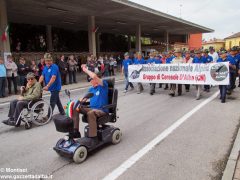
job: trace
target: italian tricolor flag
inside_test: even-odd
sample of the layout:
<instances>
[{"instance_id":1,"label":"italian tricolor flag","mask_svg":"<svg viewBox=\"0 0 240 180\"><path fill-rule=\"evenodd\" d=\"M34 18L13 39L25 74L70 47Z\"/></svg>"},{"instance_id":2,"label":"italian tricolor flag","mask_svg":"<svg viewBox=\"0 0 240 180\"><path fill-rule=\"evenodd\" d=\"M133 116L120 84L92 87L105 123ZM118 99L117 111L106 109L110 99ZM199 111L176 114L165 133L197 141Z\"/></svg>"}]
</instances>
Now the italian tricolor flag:
<instances>
[{"instance_id":1,"label":"italian tricolor flag","mask_svg":"<svg viewBox=\"0 0 240 180\"><path fill-rule=\"evenodd\" d=\"M7 24L7 27L6 27L4 32L2 33L1 37L2 41L7 41L7 37L9 32L9 26Z\"/></svg>"}]
</instances>

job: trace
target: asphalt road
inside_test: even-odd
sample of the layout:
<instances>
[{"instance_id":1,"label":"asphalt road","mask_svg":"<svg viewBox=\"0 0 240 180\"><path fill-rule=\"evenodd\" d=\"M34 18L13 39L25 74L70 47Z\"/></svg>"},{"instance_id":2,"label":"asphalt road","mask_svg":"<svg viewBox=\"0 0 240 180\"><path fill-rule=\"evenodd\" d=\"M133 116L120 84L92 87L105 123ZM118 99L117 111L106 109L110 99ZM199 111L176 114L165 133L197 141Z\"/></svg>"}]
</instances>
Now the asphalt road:
<instances>
[{"instance_id":1,"label":"asphalt road","mask_svg":"<svg viewBox=\"0 0 240 180\"><path fill-rule=\"evenodd\" d=\"M59 138L63 137L64 134L56 132L53 122L41 127L34 127L29 130L25 130L23 125L19 128L10 127L0 124L0 168L27 168L27 174L42 174L53 175L53 179L62 180L80 179L89 180L102 179L108 175L113 175L119 179L124 180L146 179L157 180L200 180L217 179L220 175L228 152L231 145L233 135L239 123L239 89L235 90L234 94L229 98L225 104L221 104L218 98L214 98L218 89L213 87L210 93L204 93L201 100L195 100L195 88L191 86L191 92L173 98L168 96L168 92L158 88L154 96L148 95L149 88L147 85L144 94L136 94L136 91L129 91L126 95L122 92L124 85L118 83L117 88L119 89L118 114L120 118L114 126L119 127L123 134L122 141L116 145L108 145L89 155L85 162L81 164L75 164L70 160L58 156L52 148ZM133 162L128 159L150 144L153 139L162 134L182 118L186 119L176 127L150 150L134 161L129 167L122 170L119 166L125 162ZM0 121L7 118L8 105L0 106ZM72 98L74 99L82 96L87 90L82 89L72 92ZM67 102L66 96L62 94L61 97L63 105ZM80 124L82 133L85 124ZM190 115L188 113L195 109L196 112ZM0 172L0 175L12 173ZM196 110L200 104L202 107ZM121 172L118 176L115 172Z\"/></svg>"}]
</instances>

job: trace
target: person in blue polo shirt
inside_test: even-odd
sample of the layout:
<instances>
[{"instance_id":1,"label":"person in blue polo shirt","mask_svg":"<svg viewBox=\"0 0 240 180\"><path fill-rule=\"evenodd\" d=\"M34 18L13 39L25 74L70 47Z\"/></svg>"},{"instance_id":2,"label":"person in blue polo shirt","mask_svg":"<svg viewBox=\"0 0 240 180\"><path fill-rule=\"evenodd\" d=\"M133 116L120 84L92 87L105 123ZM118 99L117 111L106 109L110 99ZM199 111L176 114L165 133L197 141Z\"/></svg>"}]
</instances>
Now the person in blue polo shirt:
<instances>
[{"instance_id":1,"label":"person in blue polo shirt","mask_svg":"<svg viewBox=\"0 0 240 180\"><path fill-rule=\"evenodd\" d=\"M105 116L107 112L108 114L108 109L106 109L102 108L108 104L108 85L107 80L102 80L101 77L101 73L96 74L92 72L87 69L86 65L82 64L84 65L81 66L83 71L84 72L88 75L89 75L90 79L89 79L92 86L90 88L88 92L93 93L93 97L90 98L90 108L86 108L80 109L77 108L73 109L73 114L74 128L73 135L72 133L73 138L80 138L81 136L79 130L79 114L82 113L87 113L87 118L89 125L89 132L88 137L83 138L86 140L86 143L91 143L90 146L92 146L98 143L97 130L97 117ZM91 141L90 141L86 139L91 138Z\"/></svg>"},{"instance_id":2,"label":"person in blue polo shirt","mask_svg":"<svg viewBox=\"0 0 240 180\"><path fill-rule=\"evenodd\" d=\"M142 64L146 64L145 60L142 58L142 56L141 52L137 52L136 55L137 55L137 59L134 59L134 64L141 65ZM142 83L138 82L140 83L136 83L138 84L138 90L137 94L143 93L142 92L144 89Z\"/></svg>"},{"instance_id":3,"label":"person in blue polo shirt","mask_svg":"<svg viewBox=\"0 0 240 180\"><path fill-rule=\"evenodd\" d=\"M124 92L125 94L128 90L128 89L129 84L131 88L133 91L134 87L133 85L130 81L129 83L128 74L128 66L132 64L132 60L130 59L129 58L129 54L127 51L124 55L124 59L122 63L122 75L124 75L125 79L125 84L126 84Z\"/></svg>"},{"instance_id":4,"label":"person in blue polo shirt","mask_svg":"<svg viewBox=\"0 0 240 180\"><path fill-rule=\"evenodd\" d=\"M61 89L61 78L59 69L57 65L53 63L53 61L52 57L50 53L46 53L44 56L46 66L44 68L41 77L40 76L39 81L41 84L44 80L45 86L44 88L43 86L43 90L48 91L50 91L51 94L50 99L50 105L52 109L52 113L54 110L56 104L58 108L60 113L60 114L64 115L65 113L62 104L60 100L59 93Z\"/></svg>"},{"instance_id":5,"label":"person in blue polo shirt","mask_svg":"<svg viewBox=\"0 0 240 180\"><path fill-rule=\"evenodd\" d=\"M220 50L220 57L217 61L218 63L223 62L229 62L229 70L231 69L235 69L236 68L234 59L227 57L227 52L226 50L222 50L221 52ZM222 103L226 103L225 102L227 92L228 91L226 90L231 88L230 85L228 89L228 86L226 85L219 85L220 93L220 99ZM229 75L231 76L230 73L229 71Z\"/></svg>"},{"instance_id":6,"label":"person in blue polo shirt","mask_svg":"<svg viewBox=\"0 0 240 180\"><path fill-rule=\"evenodd\" d=\"M236 56L238 60L238 64L239 62L238 67L238 75L239 79L240 79L239 68L240 70L239 65L240 67L240 46L237 46L237 52ZM240 87L240 82L239 80L239 84L238 87Z\"/></svg>"},{"instance_id":7,"label":"person in blue polo shirt","mask_svg":"<svg viewBox=\"0 0 240 180\"><path fill-rule=\"evenodd\" d=\"M213 61L213 60L212 56L209 56L209 50L207 49L205 49L203 53L202 59L202 63L206 63L204 64L208 63L212 63ZM210 92L210 85L204 85L204 91L209 92Z\"/></svg>"},{"instance_id":8,"label":"person in blue polo shirt","mask_svg":"<svg viewBox=\"0 0 240 180\"><path fill-rule=\"evenodd\" d=\"M171 64L172 59L173 61L174 56L173 56L171 51L167 52L166 53L166 59L165 64ZM164 90L168 90L169 86L166 82Z\"/></svg>"},{"instance_id":9,"label":"person in blue polo shirt","mask_svg":"<svg viewBox=\"0 0 240 180\"><path fill-rule=\"evenodd\" d=\"M236 87L235 82L236 82L236 78L238 69L239 62L237 56L236 57L237 51L237 49L235 45L234 48L233 46L230 50L230 54L227 57L228 60L235 64L232 65L235 65L235 68L232 68L230 65L230 86L228 86L228 89L227 94L231 95L230 94L232 93L233 89L237 88Z\"/></svg>"},{"instance_id":10,"label":"person in blue polo shirt","mask_svg":"<svg viewBox=\"0 0 240 180\"><path fill-rule=\"evenodd\" d=\"M4 61L2 57L0 57L0 98L6 97L5 96L5 91L6 77L6 68L4 64Z\"/></svg>"},{"instance_id":11,"label":"person in blue polo shirt","mask_svg":"<svg viewBox=\"0 0 240 180\"><path fill-rule=\"evenodd\" d=\"M151 57L147 60L147 64L161 64L162 62L160 58L160 56L156 51L155 53L153 52L149 54L150 56ZM156 83L150 83L150 95L153 95L155 93L155 89ZM160 88L162 84L159 84L159 86Z\"/></svg>"}]
</instances>

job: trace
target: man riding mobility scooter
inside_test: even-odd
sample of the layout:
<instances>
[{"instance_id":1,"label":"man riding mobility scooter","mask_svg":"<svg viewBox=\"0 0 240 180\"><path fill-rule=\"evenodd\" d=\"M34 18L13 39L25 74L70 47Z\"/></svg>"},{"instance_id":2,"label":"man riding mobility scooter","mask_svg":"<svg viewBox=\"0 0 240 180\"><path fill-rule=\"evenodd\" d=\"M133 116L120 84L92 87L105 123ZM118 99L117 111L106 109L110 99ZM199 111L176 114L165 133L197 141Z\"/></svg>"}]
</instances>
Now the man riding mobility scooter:
<instances>
[{"instance_id":1,"label":"man riding mobility scooter","mask_svg":"<svg viewBox=\"0 0 240 180\"><path fill-rule=\"evenodd\" d=\"M83 99L79 101L71 101L70 96L70 91L65 91L69 97L70 101L68 104L66 111L66 116L60 114L53 116L53 118L57 131L65 133L68 132L69 134L63 138L62 138L57 142L55 147L53 148L59 155L67 157L72 158L75 163L79 163L83 162L86 158L88 153L93 150L107 143L117 144L120 142L122 134L119 128L107 124L105 124L109 122L113 123L116 122L117 118L116 112L117 108L118 90L114 88L115 82L115 78L100 80L107 82L107 93L108 103L104 106L100 108L106 110L104 114L100 116L96 117L97 129L97 142L95 142L95 138L91 138L90 133L91 135L91 130L89 125L85 126L84 133L84 137L81 138L79 133L79 138L75 138L75 128L74 124L75 122L72 117L74 111L80 109L81 114L83 114L82 121L90 124L88 114L84 109L88 110L91 105L91 98L95 99L94 96L98 96L99 91L95 92L95 94L90 91L87 95L85 95ZM86 101L90 98L90 103Z\"/></svg>"}]
</instances>

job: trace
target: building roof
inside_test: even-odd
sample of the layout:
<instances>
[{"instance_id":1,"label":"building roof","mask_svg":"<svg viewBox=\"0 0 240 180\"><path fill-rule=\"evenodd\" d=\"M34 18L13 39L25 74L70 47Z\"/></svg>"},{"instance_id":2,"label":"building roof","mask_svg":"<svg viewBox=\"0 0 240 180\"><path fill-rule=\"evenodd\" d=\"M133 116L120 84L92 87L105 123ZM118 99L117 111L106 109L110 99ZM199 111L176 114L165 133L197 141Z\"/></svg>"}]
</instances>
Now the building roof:
<instances>
[{"instance_id":1,"label":"building roof","mask_svg":"<svg viewBox=\"0 0 240 180\"><path fill-rule=\"evenodd\" d=\"M214 39L212 40L206 41L202 43L203 45L210 44L221 43L225 43L225 41L221 39Z\"/></svg>"},{"instance_id":2,"label":"building roof","mask_svg":"<svg viewBox=\"0 0 240 180\"><path fill-rule=\"evenodd\" d=\"M240 37L240 32L236 33L232 35L225 38L226 39L228 39Z\"/></svg>"},{"instance_id":3,"label":"building roof","mask_svg":"<svg viewBox=\"0 0 240 180\"><path fill-rule=\"evenodd\" d=\"M157 36L167 30L170 34L182 34L184 35L188 33L203 33L212 32L213 30L209 28L166 14L141 5L132 2L127 0L70 0L66 1L52 0L26 0L22 1L16 0L7 0L7 6L8 18L10 22L43 25L50 25L67 29L80 30L88 30L88 16L95 16L96 25L98 27L98 32L104 32L118 34L126 34L135 35L137 25L141 23L142 36Z\"/></svg>"}]
</instances>

